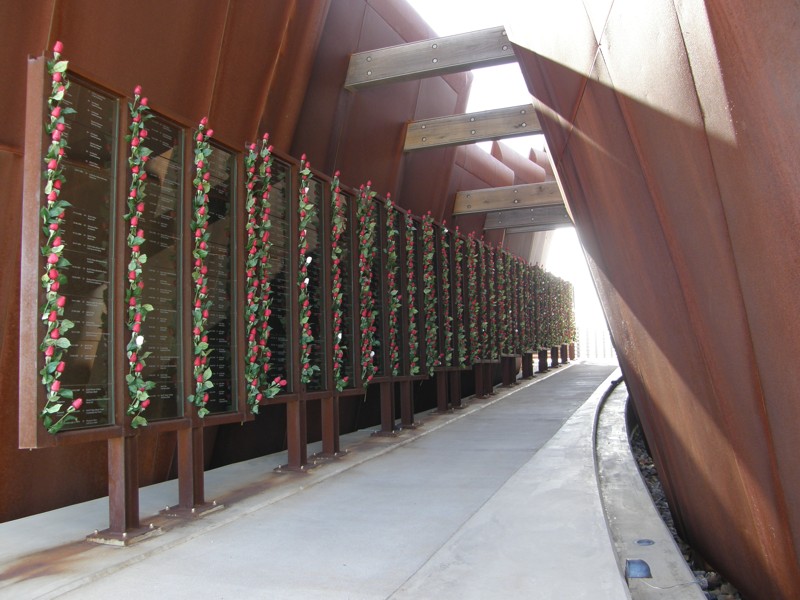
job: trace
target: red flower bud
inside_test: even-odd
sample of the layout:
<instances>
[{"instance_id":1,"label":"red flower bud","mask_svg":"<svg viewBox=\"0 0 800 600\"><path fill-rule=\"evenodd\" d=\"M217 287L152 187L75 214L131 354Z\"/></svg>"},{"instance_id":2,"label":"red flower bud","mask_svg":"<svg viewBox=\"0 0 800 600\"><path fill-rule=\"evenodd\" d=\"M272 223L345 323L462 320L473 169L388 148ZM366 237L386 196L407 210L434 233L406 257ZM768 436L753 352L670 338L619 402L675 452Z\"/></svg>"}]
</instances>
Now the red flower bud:
<instances>
[{"instance_id":1,"label":"red flower bud","mask_svg":"<svg viewBox=\"0 0 800 600\"><path fill-rule=\"evenodd\" d=\"M57 270L53 268L48 271L48 276L50 280L54 280L58 278L59 274Z\"/></svg>"},{"instance_id":2,"label":"red flower bud","mask_svg":"<svg viewBox=\"0 0 800 600\"><path fill-rule=\"evenodd\" d=\"M142 409L146 409L150 404L150 400L148 397L141 402L141 407Z\"/></svg>"},{"instance_id":3,"label":"red flower bud","mask_svg":"<svg viewBox=\"0 0 800 600\"><path fill-rule=\"evenodd\" d=\"M52 253L48 256L47 263L53 265L57 263L59 259L58 255L54 253Z\"/></svg>"},{"instance_id":4,"label":"red flower bud","mask_svg":"<svg viewBox=\"0 0 800 600\"><path fill-rule=\"evenodd\" d=\"M63 373L65 368L65 363L62 361L60 361L57 366L55 370L59 373Z\"/></svg>"},{"instance_id":5,"label":"red flower bud","mask_svg":"<svg viewBox=\"0 0 800 600\"><path fill-rule=\"evenodd\" d=\"M54 322L57 320L58 316L57 312L54 310L49 313L48 317L48 321L50 322Z\"/></svg>"},{"instance_id":6,"label":"red flower bud","mask_svg":"<svg viewBox=\"0 0 800 600\"><path fill-rule=\"evenodd\" d=\"M61 386L61 382L58 380L56 380L51 383L51 389L54 393L59 391Z\"/></svg>"},{"instance_id":7,"label":"red flower bud","mask_svg":"<svg viewBox=\"0 0 800 600\"><path fill-rule=\"evenodd\" d=\"M214 133L213 129L208 129L207 131L207 135L210 139L211 136L212 138Z\"/></svg>"},{"instance_id":8,"label":"red flower bud","mask_svg":"<svg viewBox=\"0 0 800 600\"><path fill-rule=\"evenodd\" d=\"M132 218L131 216L130 222L131 226L136 227L138 224L138 218L135 214Z\"/></svg>"},{"instance_id":9,"label":"red flower bud","mask_svg":"<svg viewBox=\"0 0 800 600\"><path fill-rule=\"evenodd\" d=\"M60 41L56 41L53 47L53 51L54 53L58 53L60 54L63 50L63 43Z\"/></svg>"},{"instance_id":10,"label":"red flower bud","mask_svg":"<svg viewBox=\"0 0 800 600\"><path fill-rule=\"evenodd\" d=\"M141 105L143 106L147 106L148 104L148 99L147 97L143 97L140 102Z\"/></svg>"}]
</instances>

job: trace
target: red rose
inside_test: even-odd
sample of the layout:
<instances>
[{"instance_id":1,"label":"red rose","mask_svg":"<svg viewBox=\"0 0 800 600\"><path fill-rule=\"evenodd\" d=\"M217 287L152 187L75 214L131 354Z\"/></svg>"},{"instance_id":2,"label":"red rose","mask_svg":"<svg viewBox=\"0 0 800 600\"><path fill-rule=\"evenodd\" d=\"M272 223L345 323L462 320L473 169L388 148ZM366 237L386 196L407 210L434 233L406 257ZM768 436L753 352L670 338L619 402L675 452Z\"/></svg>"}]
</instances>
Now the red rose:
<instances>
[{"instance_id":1,"label":"red rose","mask_svg":"<svg viewBox=\"0 0 800 600\"><path fill-rule=\"evenodd\" d=\"M143 106L147 106L148 104L148 99L147 97L143 97L140 102L141 105Z\"/></svg>"},{"instance_id":2,"label":"red rose","mask_svg":"<svg viewBox=\"0 0 800 600\"><path fill-rule=\"evenodd\" d=\"M71 404L71 408L77 411L78 410L82 407L83 403L83 399L81 398L76 398Z\"/></svg>"},{"instance_id":3,"label":"red rose","mask_svg":"<svg viewBox=\"0 0 800 600\"><path fill-rule=\"evenodd\" d=\"M146 409L150 404L150 400L148 397L141 402L141 407L142 409Z\"/></svg>"},{"instance_id":4,"label":"red rose","mask_svg":"<svg viewBox=\"0 0 800 600\"><path fill-rule=\"evenodd\" d=\"M54 380L51 385L51 389L54 393L59 391L61 386L61 382L58 380Z\"/></svg>"},{"instance_id":5,"label":"red rose","mask_svg":"<svg viewBox=\"0 0 800 600\"><path fill-rule=\"evenodd\" d=\"M63 50L63 43L60 41L56 41L53 47L53 51L54 53L58 53L60 54Z\"/></svg>"}]
</instances>

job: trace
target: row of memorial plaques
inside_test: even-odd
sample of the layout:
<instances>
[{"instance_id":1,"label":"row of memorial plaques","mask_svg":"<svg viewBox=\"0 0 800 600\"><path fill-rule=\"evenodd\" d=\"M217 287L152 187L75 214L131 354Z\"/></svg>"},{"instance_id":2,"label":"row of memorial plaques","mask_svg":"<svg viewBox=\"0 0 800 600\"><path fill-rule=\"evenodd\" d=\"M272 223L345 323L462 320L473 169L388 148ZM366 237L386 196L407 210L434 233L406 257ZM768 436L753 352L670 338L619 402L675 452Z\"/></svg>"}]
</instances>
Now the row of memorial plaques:
<instances>
[{"instance_id":1,"label":"row of memorial plaques","mask_svg":"<svg viewBox=\"0 0 800 600\"><path fill-rule=\"evenodd\" d=\"M73 429L96 427L113 423L114 417L111 395L111 353L128 342L111 340L110 305L118 300L108 296L114 292L110 284L114 279L113 224L128 207L115 207L118 168L116 161L118 139L119 99L92 87L78 78L73 78L62 105L76 110L65 118L66 134L69 144L63 165L66 181L62 198L71 203L64 229L65 255L72 265L65 271L68 279L61 292L68 298L65 316L76 324L68 335L72 343L61 386L84 400L84 408L74 414L78 420L67 427ZM143 272L142 302L154 306L142 328L145 351L150 352L143 376L155 384L146 417L151 421L180 417L183 404L180 284L181 236L183 185L183 130L158 116L147 121L147 147L153 150L146 167L145 211L139 222L145 238L141 251L149 257ZM214 386L210 393L209 409L213 412L235 410L233 378L232 307L233 280L231 272L235 157L221 148L215 148L209 161L212 187L209 193L209 226L211 235L208 260L211 305L208 328Z\"/></svg>"}]
</instances>

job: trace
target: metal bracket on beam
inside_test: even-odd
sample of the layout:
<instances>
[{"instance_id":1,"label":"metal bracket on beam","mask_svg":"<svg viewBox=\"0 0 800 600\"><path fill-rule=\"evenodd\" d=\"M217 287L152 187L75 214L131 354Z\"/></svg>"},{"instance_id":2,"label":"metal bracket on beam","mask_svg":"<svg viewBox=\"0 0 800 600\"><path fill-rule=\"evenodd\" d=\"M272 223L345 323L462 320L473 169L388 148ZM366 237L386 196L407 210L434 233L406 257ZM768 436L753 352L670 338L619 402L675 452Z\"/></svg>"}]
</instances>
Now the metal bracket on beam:
<instances>
[{"instance_id":1,"label":"metal bracket on beam","mask_svg":"<svg viewBox=\"0 0 800 600\"><path fill-rule=\"evenodd\" d=\"M541 126L532 104L528 104L485 111L429 119L410 122L407 126L404 151L426 148L457 145L490 140L502 139L541 133Z\"/></svg>"},{"instance_id":2,"label":"metal bracket on beam","mask_svg":"<svg viewBox=\"0 0 800 600\"><path fill-rule=\"evenodd\" d=\"M510 209L529 208L533 207L564 204L563 198L557 183L553 181L540 183L501 187L457 192L455 201L453 215L482 213Z\"/></svg>"},{"instance_id":3,"label":"metal bracket on beam","mask_svg":"<svg viewBox=\"0 0 800 600\"><path fill-rule=\"evenodd\" d=\"M351 57L344 87L351 91L375 85L423 78L513 62L517 60L504 27L493 28L405 44L358 53L354 53Z\"/></svg>"}]
</instances>

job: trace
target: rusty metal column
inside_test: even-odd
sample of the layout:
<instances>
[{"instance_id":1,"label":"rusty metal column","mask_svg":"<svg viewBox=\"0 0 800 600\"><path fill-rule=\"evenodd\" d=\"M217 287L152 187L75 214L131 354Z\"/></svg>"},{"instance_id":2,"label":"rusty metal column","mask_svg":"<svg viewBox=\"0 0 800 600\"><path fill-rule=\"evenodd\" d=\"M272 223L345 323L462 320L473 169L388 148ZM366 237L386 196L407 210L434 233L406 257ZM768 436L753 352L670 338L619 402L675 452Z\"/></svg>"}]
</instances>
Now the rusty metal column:
<instances>
[{"instance_id":1,"label":"rusty metal column","mask_svg":"<svg viewBox=\"0 0 800 600\"><path fill-rule=\"evenodd\" d=\"M138 465L137 457L138 439L136 435L108 439L109 529L88 537L89 540L104 543L108 543L112 541L125 543L142 533L140 525L139 514Z\"/></svg>"},{"instance_id":2,"label":"rusty metal column","mask_svg":"<svg viewBox=\"0 0 800 600\"><path fill-rule=\"evenodd\" d=\"M380 389L381 434L388 434L394 433L395 429L394 382L380 382Z\"/></svg>"},{"instance_id":3,"label":"rusty metal column","mask_svg":"<svg viewBox=\"0 0 800 600\"><path fill-rule=\"evenodd\" d=\"M323 456L337 456L340 452L340 434L339 411L339 400L338 396L332 396L321 400L322 440L322 452Z\"/></svg>"},{"instance_id":4,"label":"rusty metal column","mask_svg":"<svg viewBox=\"0 0 800 600\"><path fill-rule=\"evenodd\" d=\"M533 366L533 356L531 352L526 352L522 354L522 375L523 379L529 379L534 377Z\"/></svg>"},{"instance_id":5,"label":"rusty metal column","mask_svg":"<svg viewBox=\"0 0 800 600\"><path fill-rule=\"evenodd\" d=\"M448 373L445 371L439 371L436 373L437 399L437 412L442 413L448 412L448 381L447 383Z\"/></svg>"},{"instance_id":6,"label":"rusty metal column","mask_svg":"<svg viewBox=\"0 0 800 600\"><path fill-rule=\"evenodd\" d=\"M461 397L461 371L457 370L449 371L449 389L450 403L452 407L457 409L464 408Z\"/></svg>"},{"instance_id":7,"label":"rusty metal column","mask_svg":"<svg viewBox=\"0 0 800 600\"><path fill-rule=\"evenodd\" d=\"M475 363L473 366L474 379L475 385L475 396L477 399L481 399L485 398L484 382L484 378L483 363Z\"/></svg>"},{"instance_id":8,"label":"rusty metal column","mask_svg":"<svg viewBox=\"0 0 800 600\"><path fill-rule=\"evenodd\" d=\"M203 459L202 428L192 427L177 431L177 438L179 493L179 509L189 510L204 503ZM196 443L198 436L201 443Z\"/></svg>"},{"instance_id":9,"label":"rusty metal column","mask_svg":"<svg viewBox=\"0 0 800 600\"><path fill-rule=\"evenodd\" d=\"M285 470L304 470L308 464L307 447L307 439L306 402L302 400L289 401L286 405L287 415L286 419L287 425L287 441L288 461L286 466L278 469Z\"/></svg>"},{"instance_id":10,"label":"rusty metal column","mask_svg":"<svg viewBox=\"0 0 800 600\"><path fill-rule=\"evenodd\" d=\"M411 428L415 427L412 385L412 381L401 381L400 385L401 426L404 428Z\"/></svg>"},{"instance_id":11,"label":"rusty metal column","mask_svg":"<svg viewBox=\"0 0 800 600\"><path fill-rule=\"evenodd\" d=\"M548 371L548 354L547 350L541 349L538 352L538 372L543 373Z\"/></svg>"}]
</instances>

